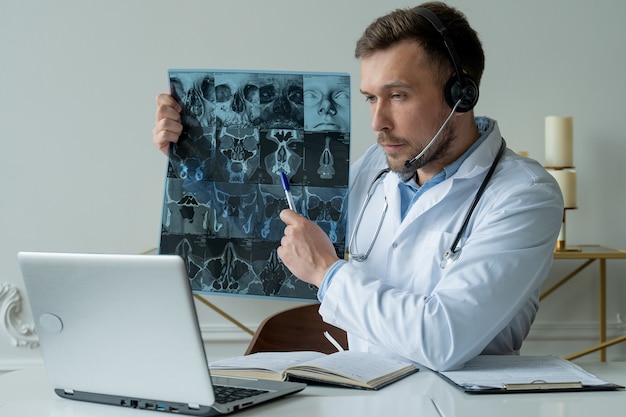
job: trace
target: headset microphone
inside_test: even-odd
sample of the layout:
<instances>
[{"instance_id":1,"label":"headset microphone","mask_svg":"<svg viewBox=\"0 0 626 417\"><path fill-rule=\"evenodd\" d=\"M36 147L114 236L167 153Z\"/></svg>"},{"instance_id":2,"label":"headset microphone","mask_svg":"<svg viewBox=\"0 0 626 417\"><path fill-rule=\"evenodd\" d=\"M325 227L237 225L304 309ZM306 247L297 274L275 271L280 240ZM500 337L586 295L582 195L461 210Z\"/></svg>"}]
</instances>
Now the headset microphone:
<instances>
[{"instance_id":1,"label":"headset microphone","mask_svg":"<svg viewBox=\"0 0 626 417\"><path fill-rule=\"evenodd\" d=\"M441 134L451 119L454 114L457 110L457 108L461 102L459 99L453 107L450 113L439 129L436 133L431 140L420 153L411 159L405 162L405 168L410 168L412 164L414 164L419 158L423 156Z\"/></svg>"}]
</instances>

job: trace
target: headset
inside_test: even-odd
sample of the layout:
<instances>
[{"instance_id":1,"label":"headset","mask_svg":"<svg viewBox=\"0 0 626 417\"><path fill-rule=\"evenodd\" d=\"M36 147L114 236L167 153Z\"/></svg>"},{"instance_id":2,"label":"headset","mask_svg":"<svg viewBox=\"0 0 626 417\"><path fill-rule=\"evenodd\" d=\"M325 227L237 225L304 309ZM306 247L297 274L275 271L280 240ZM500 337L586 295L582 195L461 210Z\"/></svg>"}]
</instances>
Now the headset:
<instances>
[{"instance_id":1,"label":"headset","mask_svg":"<svg viewBox=\"0 0 626 417\"><path fill-rule=\"evenodd\" d=\"M474 108L478 100L479 94L478 84L468 74L463 73L459 57L452 41L448 36L447 29L435 13L428 9L421 7L411 9L417 14L427 20L440 34L446 47L456 74L447 81L444 92L446 101L451 108L456 108L456 112L467 112Z\"/></svg>"}]
</instances>

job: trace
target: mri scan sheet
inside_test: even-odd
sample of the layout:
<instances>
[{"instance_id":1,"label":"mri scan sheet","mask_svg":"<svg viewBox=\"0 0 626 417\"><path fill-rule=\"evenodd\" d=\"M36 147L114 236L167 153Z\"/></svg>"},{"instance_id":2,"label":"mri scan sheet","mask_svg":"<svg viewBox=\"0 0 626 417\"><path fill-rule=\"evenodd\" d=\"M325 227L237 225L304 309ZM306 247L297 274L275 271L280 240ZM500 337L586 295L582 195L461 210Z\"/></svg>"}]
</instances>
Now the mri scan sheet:
<instances>
[{"instance_id":1,"label":"mri scan sheet","mask_svg":"<svg viewBox=\"0 0 626 417\"><path fill-rule=\"evenodd\" d=\"M170 148L163 203L160 254L179 254L186 262L193 292L263 297L280 297L294 299L316 299L316 288L296 279L281 261L276 252L285 227L278 215L287 205L281 181L282 172L288 177L296 211L317 223L330 236L339 257L344 257L346 242L348 175L350 147L350 76L345 73L302 73L279 71L195 70L169 70L171 95L181 104L183 129L179 142Z\"/></svg>"}]
</instances>

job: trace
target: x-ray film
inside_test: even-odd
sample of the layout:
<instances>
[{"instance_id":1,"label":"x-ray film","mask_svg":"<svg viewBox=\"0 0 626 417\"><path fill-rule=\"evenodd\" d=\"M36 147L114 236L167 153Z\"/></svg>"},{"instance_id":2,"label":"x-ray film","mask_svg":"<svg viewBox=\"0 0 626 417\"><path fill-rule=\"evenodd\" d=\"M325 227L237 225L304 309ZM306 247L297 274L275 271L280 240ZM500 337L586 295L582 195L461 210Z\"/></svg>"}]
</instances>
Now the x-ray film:
<instances>
[{"instance_id":1,"label":"x-ray film","mask_svg":"<svg viewBox=\"0 0 626 417\"><path fill-rule=\"evenodd\" d=\"M178 254L185 260L193 292L296 299L316 299L316 288L297 279L279 259L277 252L285 227L278 214L287 206L280 173L287 175L297 211L318 224L329 236L339 257L343 258L346 244L347 202L350 143L350 76L344 73L312 73L218 70L169 70L171 94L181 104L183 131L177 144L171 145L166 176L159 253Z\"/></svg>"}]
</instances>

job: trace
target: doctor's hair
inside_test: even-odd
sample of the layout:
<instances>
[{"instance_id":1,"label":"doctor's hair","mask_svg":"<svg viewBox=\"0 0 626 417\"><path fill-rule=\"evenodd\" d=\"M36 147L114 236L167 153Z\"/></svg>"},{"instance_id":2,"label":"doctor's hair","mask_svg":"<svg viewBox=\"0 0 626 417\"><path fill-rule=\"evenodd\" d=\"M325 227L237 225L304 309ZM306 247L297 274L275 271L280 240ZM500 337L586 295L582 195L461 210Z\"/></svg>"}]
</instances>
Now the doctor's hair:
<instances>
[{"instance_id":1,"label":"doctor's hair","mask_svg":"<svg viewBox=\"0 0 626 417\"><path fill-rule=\"evenodd\" d=\"M356 43L355 54L356 59L366 58L378 51L387 49L400 42L408 40L414 40L420 43L431 59L433 67L438 73L443 86L454 73L454 67L442 36L428 20L414 12L412 8L397 9L373 21L366 29ZM427 2L417 7L425 8L435 13L447 29L448 37L453 43L461 63L462 70L470 76L479 85L484 70L485 58L481 42L476 32L472 29L463 13L456 9L441 2Z\"/></svg>"}]
</instances>

